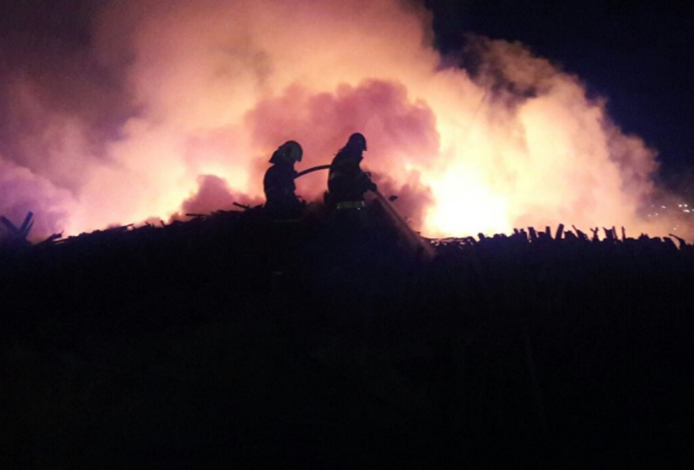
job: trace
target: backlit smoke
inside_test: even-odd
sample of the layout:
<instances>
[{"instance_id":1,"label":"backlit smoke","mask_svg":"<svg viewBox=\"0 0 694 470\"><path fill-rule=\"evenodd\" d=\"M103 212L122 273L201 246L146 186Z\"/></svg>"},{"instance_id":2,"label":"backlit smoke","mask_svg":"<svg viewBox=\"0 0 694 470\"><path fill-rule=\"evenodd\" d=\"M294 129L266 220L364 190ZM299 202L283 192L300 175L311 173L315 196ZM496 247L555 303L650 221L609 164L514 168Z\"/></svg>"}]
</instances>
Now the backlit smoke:
<instances>
[{"instance_id":1,"label":"backlit smoke","mask_svg":"<svg viewBox=\"0 0 694 470\"><path fill-rule=\"evenodd\" d=\"M402 195L395 204L417 229L430 236L452 236L510 231L513 227L573 224L583 228L625 226L628 234L664 235L673 230L670 223L637 215L654 189L651 178L657 167L654 153L637 137L624 135L606 114L603 101L589 99L580 80L559 70L547 60L535 57L523 45L478 38L467 52L481 61L474 74L445 62L432 45L431 17L423 8L398 0L341 0L314 2L298 0L126 0L98 3L82 14L87 37L49 39L16 52L21 35L10 33L3 54L9 65L0 77L4 101L0 131L0 212L19 223L28 209L36 212L35 238L61 231L70 234L159 217L165 220L178 213L233 209L233 202L254 204L262 201L262 178L272 151L289 138L300 141L305 151L297 170L328 163L353 131L365 133L369 148L362 165L386 193ZM298 180L298 193L308 200L321 199L328 175L321 171Z\"/></svg>"}]
</instances>

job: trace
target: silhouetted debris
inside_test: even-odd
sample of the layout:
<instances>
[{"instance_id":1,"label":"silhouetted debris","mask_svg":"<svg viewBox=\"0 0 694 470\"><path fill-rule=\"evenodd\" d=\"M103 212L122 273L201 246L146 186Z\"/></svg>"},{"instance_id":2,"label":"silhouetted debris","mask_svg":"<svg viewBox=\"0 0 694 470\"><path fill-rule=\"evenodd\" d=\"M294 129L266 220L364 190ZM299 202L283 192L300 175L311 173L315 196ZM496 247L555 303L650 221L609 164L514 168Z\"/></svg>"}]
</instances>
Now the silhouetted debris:
<instances>
[{"instance_id":1,"label":"silhouetted debris","mask_svg":"<svg viewBox=\"0 0 694 470\"><path fill-rule=\"evenodd\" d=\"M124 226L35 245L27 250L0 249L0 368L3 378L0 399L6 410L0 446L15 467L56 467L67 461L86 468L107 460L116 468L155 461L168 467L192 467L212 455L213 462L239 466L251 461L261 466L327 466L338 461L348 467L399 466L587 468L655 464L687 468L693 461L688 437L694 412L690 406L694 363L691 337L694 330L694 248L679 237L616 237L615 228L589 231L518 228L511 233L428 240L437 255L428 263L416 263L387 227L351 233L352 238L339 239L330 218L307 218L294 222L272 220L261 209L200 214L162 226Z\"/></svg>"},{"instance_id":2,"label":"silhouetted debris","mask_svg":"<svg viewBox=\"0 0 694 470\"><path fill-rule=\"evenodd\" d=\"M679 245L679 249L682 250L690 249L693 247L692 246L687 244L685 240L678 236L671 234L668 235L678 240Z\"/></svg>"},{"instance_id":3,"label":"silhouetted debris","mask_svg":"<svg viewBox=\"0 0 694 470\"><path fill-rule=\"evenodd\" d=\"M44 240L38 243L37 246L48 245L55 243L57 241L61 240L63 236L62 232L58 233L55 233L48 237Z\"/></svg>"},{"instance_id":4,"label":"silhouetted debris","mask_svg":"<svg viewBox=\"0 0 694 470\"><path fill-rule=\"evenodd\" d=\"M7 228L7 239L0 239L0 247L4 244L10 246L25 245L29 244L27 237L33 226L33 212L28 212L21 226L18 228L8 219L4 216L0 216L0 222Z\"/></svg>"}]
</instances>

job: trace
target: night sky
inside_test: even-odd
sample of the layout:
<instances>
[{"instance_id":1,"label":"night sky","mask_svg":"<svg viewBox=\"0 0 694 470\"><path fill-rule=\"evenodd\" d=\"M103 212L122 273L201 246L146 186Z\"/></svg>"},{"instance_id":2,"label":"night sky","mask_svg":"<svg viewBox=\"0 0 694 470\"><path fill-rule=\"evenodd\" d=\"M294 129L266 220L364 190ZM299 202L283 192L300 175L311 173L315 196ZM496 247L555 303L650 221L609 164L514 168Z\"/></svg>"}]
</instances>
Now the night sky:
<instances>
[{"instance_id":1,"label":"night sky","mask_svg":"<svg viewBox=\"0 0 694 470\"><path fill-rule=\"evenodd\" d=\"M649 146L658 150L664 174L678 172L694 164L694 89L691 84L694 77L694 3L688 2L641 0L606 0L599 2L536 0L427 0L426 5L435 12L434 22L437 44L441 50L450 53L460 50L465 44L465 32L473 32L494 38L523 42L537 54L560 64L565 71L578 75L584 81L591 95L605 97L610 114L624 131L641 136Z\"/></svg>"}]
</instances>

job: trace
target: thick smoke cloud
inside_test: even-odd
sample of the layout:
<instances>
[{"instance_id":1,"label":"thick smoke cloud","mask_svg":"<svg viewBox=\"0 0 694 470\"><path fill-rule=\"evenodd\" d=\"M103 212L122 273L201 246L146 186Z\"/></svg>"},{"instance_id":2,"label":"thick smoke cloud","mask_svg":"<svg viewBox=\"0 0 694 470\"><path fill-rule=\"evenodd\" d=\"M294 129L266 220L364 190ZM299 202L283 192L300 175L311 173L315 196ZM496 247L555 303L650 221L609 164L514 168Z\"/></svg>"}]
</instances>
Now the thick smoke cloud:
<instances>
[{"instance_id":1,"label":"thick smoke cloud","mask_svg":"<svg viewBox=\"0 0 694 470\"><path fill-rule=\"evenodd\" d=\"M238 207L234 204L252 207L262 204L263 200L259 198L250 198L243 194L234 194L223 179L213 175L201 175L198 179L198 189L197 193L184 201L181 206L184 215L189 214L209 214L215 211L222 210L231 210Z\"/></svg>"},{"instance_id":2,"label":"thick smoke cloud","mask_svg":"<svg viewBox=\"0 0 694 470\"><path fill-rule=\"evenodd\" d=\"M606 114L603 101L588 99L579 78L564 73L545 59L534 57L525 46L478 37L464 53L477 61L473 72L451 65L433 49L429 14L414 2L393 0L363 0L312 2L297 0L127 0L92 2L69 1L69 9L18 1L12 12L24 25L2 22L0 87L2 121L0 125L0 213L21 221L27 209L36 212L35 238L64 230L68 234L159 217L167 220L176 213L211 211L261 199L263 174L272 151L288 138L300 141L306 156L297 169L328 163L350 134L359 130L367 136L369 148L363 164L385 192L401 195L395 205L427 235L463 235L485 231L508 231L515 226L573 224L583 227L625 225L631 233L667 234L668 225L656 225L638 214L653 191L652 175L657 168L655 154L637 137L624 135ZM307 199L320 199L326 185L326 173L314 173L298 180L298 192ZM38 8L50 8L50 20L33 18Z\"/></svg>"}]
</instances>

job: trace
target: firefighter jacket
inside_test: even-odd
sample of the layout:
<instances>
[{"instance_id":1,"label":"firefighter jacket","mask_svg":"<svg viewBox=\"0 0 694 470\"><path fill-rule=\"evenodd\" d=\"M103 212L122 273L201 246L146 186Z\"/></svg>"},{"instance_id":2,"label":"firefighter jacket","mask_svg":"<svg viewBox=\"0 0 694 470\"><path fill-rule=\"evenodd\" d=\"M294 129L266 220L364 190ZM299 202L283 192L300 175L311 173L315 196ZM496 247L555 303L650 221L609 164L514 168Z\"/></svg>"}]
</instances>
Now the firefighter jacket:
<instances>
[{"instance_id":1,"label":"firefighter jacket","mask_svg":"<svg viewBox=\"0 0 694 470\"><path fill-rule=\"evenodd\" d=\"M264 190L266 198L266 209L275 212L293 212L302 207L301 202L295 193L296 186L294 180L296 173L293 166L293 162L279 161L267 169L264 179Z\"/></svg>"},{"instance_id":2,"label":"firefighter jacket","mask_svg":"<svg viewBox=\"0 0 694 470\"><path fill-rule=\"evenodd\" d=\"M361 170L360 163L363 158L360 151L344 148L336 155L331 164L329 172L328 187L330 195L330 201L339 208L364 207L364 201L363 194L368 190L375 190L376 186L370 179L368 175Z\"/></svg>"}]
</instances>

